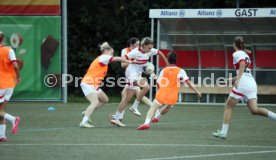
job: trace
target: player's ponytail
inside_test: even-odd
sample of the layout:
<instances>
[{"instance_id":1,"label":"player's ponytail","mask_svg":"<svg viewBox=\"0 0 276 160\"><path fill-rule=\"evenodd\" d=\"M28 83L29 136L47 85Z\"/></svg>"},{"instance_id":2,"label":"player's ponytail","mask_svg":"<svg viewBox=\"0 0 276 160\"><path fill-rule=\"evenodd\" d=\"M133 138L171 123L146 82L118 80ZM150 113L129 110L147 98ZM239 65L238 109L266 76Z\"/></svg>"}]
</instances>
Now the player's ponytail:
<instances>
[{"instance_id":1,"label":"player's ponytail","mask_svg":"<svg viewBox=\"0 0 276 160\"><path fill-rule=\"evenodd\" d=\"M234 41L234 45L237 49L245 51L247 54L251 54L252 52L250 50L246 49L245 48L244 38L242 36L239 36L235 37Z\"/></svg>"},{"instance_id":2,"label":"player's ponytail","mask_svg":"<svg viewBox=\"0 0 276 160\"><path fill-rule=\"evenodd\" d=\"M142 46L147 45L148 45L152 44L153 46L154 42L150 37L146 37L142 39L141 44Z\"/></svg>"},{"instance_id":3,"label":"player's ponytail","mask_svg":"<svg viewBox=\"0 0 276 160\"><path fill-rule=\"evenodd\" d=\"M103 53L104 53L105 50L110 50L113 48L107 43L109 42L105 42L103 43L99 46L102 54Z\"/></svg>"}]
</instances>

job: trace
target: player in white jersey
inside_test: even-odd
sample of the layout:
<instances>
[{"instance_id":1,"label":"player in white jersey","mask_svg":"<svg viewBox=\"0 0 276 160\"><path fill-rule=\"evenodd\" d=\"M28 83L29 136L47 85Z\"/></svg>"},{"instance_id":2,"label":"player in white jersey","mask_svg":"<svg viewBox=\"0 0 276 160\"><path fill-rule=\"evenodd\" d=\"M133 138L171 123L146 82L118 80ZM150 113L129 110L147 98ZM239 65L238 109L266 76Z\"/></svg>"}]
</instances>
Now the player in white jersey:
<instances>
[{"instance_id":1,"label":"player in white jersey","mask_svg":"<svg viewBox=\"0 0 276 160\"><path fill-rule=\"evenodd\" d=\"M122 49L121 53L121 57L123 58L127 57L125 56L131 52L131 50L132 50L139 47L140 43L139 39L135 37L133 37L128 40L129 47ZM135 103L128 109L136 115L139 116L141 116L141 114L138 109L139 104L138 106L137 102L133 102ZM145 103L146 105L150 107L152 103L146 96L144 96L141 101ZM140 91L140 87L136 86L132 88L135 89L135 96L138 97ZM122 92L122 98L123 100L126 95L126 91L128 87L128 85L127 83ZM125 69L128 67L128 63L125 63L121 62L121 66L124 70ZM118 118L121 120L122 120L124 115L124 110L121 115L122 116ZM115 115L110 115L111 120Z\"/></svg>"},{"instance_id":2,"label":"player in white jersey","mask_svg":"<svg viewBox=\"0 0 276 160\"><path fill-rule=\"evenodd\" d=\"M126 59L134 60L137 62L134 64L129 64L126 70L126 75L128 86L126 92L126 96L121 98L122 99L118 107L114 117L110 122L119 126L125 126L124 124L119 121L121 120L119 120L122 115L123 111L126 107L130 100L131 100L135 93L135 87L139 86L141 90L134 103L134 105L138 105L143 97L145 96L149 89L149 85L146 79L141 76L145 68L146 67L150 57L159 54L167 64L167 60L163 53L157 49L153 48L154 43L152 39L148 37L144 38L143 38L142 42L140 47L133 49L130 53L126 55Z\"/></svg>"},{"instance_id":3,"label":"player in white jersey","mask_svg":"<svg viewBox=\"0 0 276 160\"><path fill-rule=\"evenodd\" d=\"M247 106L253 115L259 115L269 117L275 119L276 119L276 114L264 108L258 108L257 105L257 86L249 68L249 67L251 63L250 58L246 52L245 51L244 45L244 41L243 37L239 36L237 36L234 40L233 46L235 50L234 54L233 55L233 63L235 67L237 75L238 76L234 78L234 86L231 92L225 105L224 116L223 120L222 129L217 131L213 133L213 136L224 139L228 136L227 135L229 124L232 114L233 107L241 100L245 100L247 104Z\"/></svg>"}]
</instances>

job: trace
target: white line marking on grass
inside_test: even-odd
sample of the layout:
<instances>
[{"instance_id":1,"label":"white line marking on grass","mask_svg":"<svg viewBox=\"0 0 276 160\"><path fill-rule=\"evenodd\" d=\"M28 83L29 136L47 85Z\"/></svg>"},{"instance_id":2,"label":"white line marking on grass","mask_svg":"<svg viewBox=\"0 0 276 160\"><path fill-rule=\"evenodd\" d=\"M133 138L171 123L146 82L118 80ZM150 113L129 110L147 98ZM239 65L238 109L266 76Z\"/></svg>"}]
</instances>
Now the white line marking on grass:
<instances>
[{"instance_id":1,"label":"white line marking on grass","mask_svg":"<svg viewBox=\"0 0 276 160\"><path fill-rule=\"evenodd\" d=\"M139 159L135 159L138 160L157 160L174 159L181 159L198 158L213 157L226 156L241 155L258 154L271 153L275 153L276 151L276 150L270 150L266 151L260 151L244 152L239 152L225 153L213 154L197 155L184 156L172 157L167 157L155 158Z\"/></svg>"},{"instance_id":2,"label":"white line marking on grass","mask_svg":"<svg viewBox=\"0 0 276 160\"><path fill-rule=\"evenodd\" d=\"M8 143L2 145L8 146L145 146L168 147L217 147L234 148L265 148L276 149L276 146L259 146L241 145L214 145L196 144L82 144L66 143L46 144L48 143L34 144L6 144Z\"/></svg>"}]
</instances>

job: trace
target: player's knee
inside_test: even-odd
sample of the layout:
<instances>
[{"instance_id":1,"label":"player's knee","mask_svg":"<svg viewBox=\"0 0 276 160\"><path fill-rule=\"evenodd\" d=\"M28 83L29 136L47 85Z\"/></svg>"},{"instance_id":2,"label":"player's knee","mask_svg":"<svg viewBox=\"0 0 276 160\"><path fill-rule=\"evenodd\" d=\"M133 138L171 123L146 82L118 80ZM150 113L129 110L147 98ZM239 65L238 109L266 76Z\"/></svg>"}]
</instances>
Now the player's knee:
<instances>
[{"instance_id":1,"label":"player's knee","mask_svg":"<svg viewBox=\"0 0 276 160\"><path fill-rule=\"evenodd\" d=\"M252 109L250 110L252 115L258 115L259 113L258 109Z\"/></svg>"},{"instance_id":2,"label":"player's knee","mask_svg":"<svg viewBox=\"0 0 276 160\"><path fill-rule=\"evenodd\" d=\"M109 98L107 96L103 101L102 103L108 103L109 102Z\"/></svg>"}]
</instances>

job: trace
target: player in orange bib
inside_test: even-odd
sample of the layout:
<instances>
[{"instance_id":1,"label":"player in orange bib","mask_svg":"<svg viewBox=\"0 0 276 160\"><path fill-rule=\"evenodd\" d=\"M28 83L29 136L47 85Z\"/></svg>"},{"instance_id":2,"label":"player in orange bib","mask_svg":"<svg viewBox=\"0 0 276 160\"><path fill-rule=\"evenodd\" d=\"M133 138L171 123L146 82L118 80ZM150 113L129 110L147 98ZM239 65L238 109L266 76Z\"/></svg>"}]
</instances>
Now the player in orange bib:
<instances>
[{"instance_id":1,"label":"player in orange bib","mask_svg":"<svg viewBox=\"0 0 276 160\"><path fill-rule=\"evenodd\" d=\"M185 71L175 65L176 63L176 53L172 52L168 54L168 59L169 65L166 67L161 71L157 81L159 88L158 92L156 93L155 100L154 100L152 105L147 114L147 116L144 124L141 125L136 129L141 130L148 129L150 126L150 122L154 119L152 119L158 108L161 108L161 114L164 114L168 112L170 108L171 108L176 104L178 97L178 93L180 85L179 81L180 82L186 82L190 88L194 90L198 97L201 97L201 93L195 88L193 84L189 79ZM162 105L166 105L164 106L162 108Z\"/></svg>"},{"instance_id":2,"label":"player in orange bib","mask_svg":"<svg viewBox=\"0 0 276 160\"><path fill-rule=\"evenodd\" d=\"M5 120L11 121L12 125L12 132L14 135L17 131L18 125L20 121L20 117L15 117L5 112L4 107L6 106L12 95L14 87L16 86L16 84L20 82L20 76L19 69L14 51L10 48L5 46L4 43L5 43L4 36L3 32L0 31L0 142L4 142L7 140L5 135L6 129L6 125Z\"/></svg>"},{"instance_id":3,"label":"player in orange bib","mask_svg":"<svg viewBox=\"0 0 276 160\"><path fill-rule=\"evenodd\" d=\"M86 73L81 82L81 88L83 92L90 104L84 113L84 116L79 126L85 128L90 128L95 127L89 123L91 123L91 122L90 118L89 118L95 109L99 107L108 102L108 98L107 96L99 87L106 74L108 70L108 64L111 62L118 62L131 63L133 62L120 57L113 57L114 50L113 49L107 42L104 42L100 47L101 52L102 54L93 61L90 66Z\"/></svg>"},{"instance_id":4,"label":"player in orange bib","mask_svg":"<svg viewBox=\"0 0 276 160\"><path fill-rule=\"evenodd\" d=\"M180 86L180 82L186 82L190 88L194 90L198 97L201 97L201 93L194 87L194 85L189 79L185 71L175 65L176 63L176 53L172 52L170 52L167 59L168 59L169 65L166 67L161 71L157 81L159 88L155 96L155 100L154 100L152 105L147 114L147 116L144 124L141 125L136 129L141 130L148 129L150 126L150 122L154 119L152 119L158 108L161 108L161 114L164 114L168 112L170 108L171 108L176 104L178 97L178 91Z\"/></svg>"}]
</instances>

